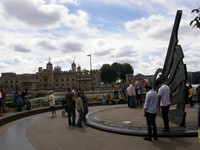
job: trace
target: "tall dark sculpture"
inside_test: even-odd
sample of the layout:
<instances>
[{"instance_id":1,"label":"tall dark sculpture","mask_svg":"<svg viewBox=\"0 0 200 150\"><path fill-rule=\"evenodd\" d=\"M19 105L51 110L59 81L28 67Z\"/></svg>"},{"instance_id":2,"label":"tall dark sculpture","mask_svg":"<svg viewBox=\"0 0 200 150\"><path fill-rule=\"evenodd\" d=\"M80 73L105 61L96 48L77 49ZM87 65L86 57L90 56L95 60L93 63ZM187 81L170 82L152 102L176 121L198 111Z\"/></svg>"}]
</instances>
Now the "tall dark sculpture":
<instances>
[{"instance_id":1,"label":"tall dark sculpture","mask_svg":"<svg viewBox=\"0 0 200 150\"><path fill-rule=\"evenodd\" d=\"M164 83L170 87L172 96L171 101L172 105L176 105L176 109L172 110L170 110L169 115L169 120L181 126L185 126L185 115L186 117L185 108L185 103L186 97L185 92L187 76L187 71L186 66L183 62L184 55L182 50L181 45L178 45L178 31L181 18L182 14L182 10L178 10L176 16L171 36L165 61L163 69L157 69L154 76L154 85L155 87L155 82L158 77L164 80Z\"/></svg>"}]
</instances>

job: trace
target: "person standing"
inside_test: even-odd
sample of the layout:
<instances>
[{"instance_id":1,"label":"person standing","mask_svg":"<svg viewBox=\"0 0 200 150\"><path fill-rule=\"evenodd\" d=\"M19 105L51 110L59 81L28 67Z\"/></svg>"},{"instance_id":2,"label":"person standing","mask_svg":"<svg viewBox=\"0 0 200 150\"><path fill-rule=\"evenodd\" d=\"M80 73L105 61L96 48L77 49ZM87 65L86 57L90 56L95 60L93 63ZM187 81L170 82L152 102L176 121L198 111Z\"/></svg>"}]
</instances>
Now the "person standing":
<instances>
[{"instance_id":1,"label":"person standing","mask_svg":"<svg viewBox=\"0 0 200 150\"><path fill-rule=\"evenodd\" d=\"M87 121L86 116L88 113L89 112L88 107L88 99L83 90L81 90L81 97L83 104L84 113L83 117L83 121L87 122L85 121Z\"/></svg>"},{"instance_id":2,"label":"person standing","mask_svg":"<svg viewBox=\"0 0 200 150\"><path fill-rule=\"evenodd\" d=\"M71 87L67 88L67 92L65 96L66 103L68 115L68 124L69 126L73 125L73 126L77 125L75 123L76 116L75 109L75 97L74 93L73 93L71 88L69 88Z\"/></svg>"},{"instance_id":3,"label":"person standing","mask_svg":"<svg viewBox=\"0 0 200 150\"><path fill-rule=\"evenodd\" d=\"M83 102L81 98L82 93L79 91L78 90L76 97L76 107L78 114L79 112L79 117L77 123L77 127L81 128L82 126L83 128L83 121L84 113Z\"/></svg>"},{"instance_id":4,"label":"person standing","mask_svg":"<svg viewBox=\"0 0 200 150\"><path fill-rule=\"evenodd\" d=\"M156 85L157 83L158 89L159 87L158 92L158 109L160 112L160 107L162 112L162 117L164 125L164 128L160 131L165 132L170 132L169 124L169 120L168 115L171 103L170 98L170 89L168 85L164 84L162 80L160 79L158 79Z\"/></svg>"},{"instance_id":5,"label":"person standing","mask_svg":"<svg viewBox=\"0 0 200 150\"><path fill-rule=\"evenodd\" d=\"M130 108L136 108L135 95L136 95L135 90L135 89L132 83L131 83L127 89L127 94L129 98L129 104L128 104Z\"/></svg>"},{"instance_id":6,"label":"person standing","mask_svg":"<svg viewBox=\"0 0 200 150\"><path fill-rule=\"evenodd\" d=\"M155 141L156 139L157 141L157 129L156 122L157 108L158 100L158 96L157 92L153 89L151 85L148 85L144 88L146 88L147 92L145 99L144 110L144 117L146 117L146 118L148 133L147 137L144 137L144 141L145 140L151 141L153 136ZM153 129L153 135L152 132L152 127Z\"/></svg>"},{"instance_id":7,"label":"person standing","mask_svg":"<svg viewBox=\"0 0 200 150\"><path fill-rule=\"evenodd\" d=\"M188 100L190 107L193 107L194 105L193 100L193 96L194 90L192 86L193 85L189 85L188 94Z\"/></svg>"},{"instance_id":8,"label":"person standing","mask_svg":"<svg viewBox=\"0 0 200 150\"><path fill-rule=\"evenodd\" d=\"M53 90L50 90L49 92L50 94L48 98L49 106L50 104L50 109L52 113L50 116L52 117L56 117L56 113L55 102L55 97L53 93Z\"/></svg>"},{"instance_id":9,"label":"person standing","mask_svg":"<svg viewBox=\"0 0 200 150\"><path fill-rule=\"evenodd\" d=\"M135 90L137 103L137 107L142 107L143 104L142 99L142 89L140 85L139 86L139 82L137 82L135 86Z\"/></svg>"}]
</instances>

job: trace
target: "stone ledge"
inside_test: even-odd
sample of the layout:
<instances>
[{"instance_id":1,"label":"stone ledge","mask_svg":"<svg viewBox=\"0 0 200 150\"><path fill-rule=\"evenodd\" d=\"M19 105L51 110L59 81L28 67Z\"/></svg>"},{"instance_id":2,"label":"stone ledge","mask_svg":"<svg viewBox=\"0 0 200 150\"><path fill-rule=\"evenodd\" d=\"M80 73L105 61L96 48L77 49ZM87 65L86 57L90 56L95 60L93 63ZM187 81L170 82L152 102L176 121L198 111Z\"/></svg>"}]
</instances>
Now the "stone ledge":
<instances>
[{"instance_id":1,"label":"stone ledge","mask_svg":"<svg viewBox=\"0 0 200 150\"><path fill-rule=\"evenodd\" d=\"M7 116L4 116L0 118L0 126L1 126L10 122L26 117L38 114L43 113L50 111L50 109L47 105L47 107L36 108L28 111L16 112L10 112L12 113ZM89 102L88 105L91 106L96 106L101 105L101 102L96 101L94 102ZM59 110L63 109L63 106L62 105L58 105L57 107L56 105L56 109Z\"/></svg>"}]
</instances>

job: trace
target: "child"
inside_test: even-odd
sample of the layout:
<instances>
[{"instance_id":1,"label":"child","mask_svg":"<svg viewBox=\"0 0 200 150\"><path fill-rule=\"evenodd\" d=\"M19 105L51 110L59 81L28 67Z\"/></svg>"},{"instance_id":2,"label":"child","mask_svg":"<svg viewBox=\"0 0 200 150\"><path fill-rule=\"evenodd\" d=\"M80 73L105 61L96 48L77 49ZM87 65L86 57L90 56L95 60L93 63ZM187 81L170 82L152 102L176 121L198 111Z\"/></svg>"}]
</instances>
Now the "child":
<instances>
[{"instance_id":1,"label":"child","mask_svg":"<svg viewBox=\"0 0 200 150\"><path fill-rule=\"evenodd\" d=\"M50 109L52 112L53 113L49 116L54 117L55 116L56 118L56 114L55 103L55 97L52 90L49 91L50 94L48 98L49 106L50 104Z\"/></svg>"},{"instance_id":2,"label":"child","mask_svg":"<svg viewBox=\"0 0 200 150\"><path fill-rule=\"evenodd\" d=\"M102 104L105 105L106 105L106 99L104 94L102 97Z\"/></svg>"}]
</instances>

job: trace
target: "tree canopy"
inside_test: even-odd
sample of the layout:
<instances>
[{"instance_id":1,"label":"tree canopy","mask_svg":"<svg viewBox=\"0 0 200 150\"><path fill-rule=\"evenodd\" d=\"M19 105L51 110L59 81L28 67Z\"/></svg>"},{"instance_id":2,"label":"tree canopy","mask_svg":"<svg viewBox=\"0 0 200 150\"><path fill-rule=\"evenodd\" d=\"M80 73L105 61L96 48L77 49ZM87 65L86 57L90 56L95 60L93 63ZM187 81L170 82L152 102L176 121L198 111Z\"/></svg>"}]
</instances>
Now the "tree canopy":
<instances>
[{"instance_id":1,"label":"tree canopy","mask_svg":"<svg viewBox=\"0 0 200 150\"><path fill-rule=\"evenodd\" d=\"M104 64L101 68L101 79L105 84L109 83L116 82L116 81L118 78L122 80L123 81L127 80L126 79L126 74L133 74L133 68L130 64L126 63L122 64L115 62L114 63L110 65L111 64Z\"/></svg>"}]
</instances>

